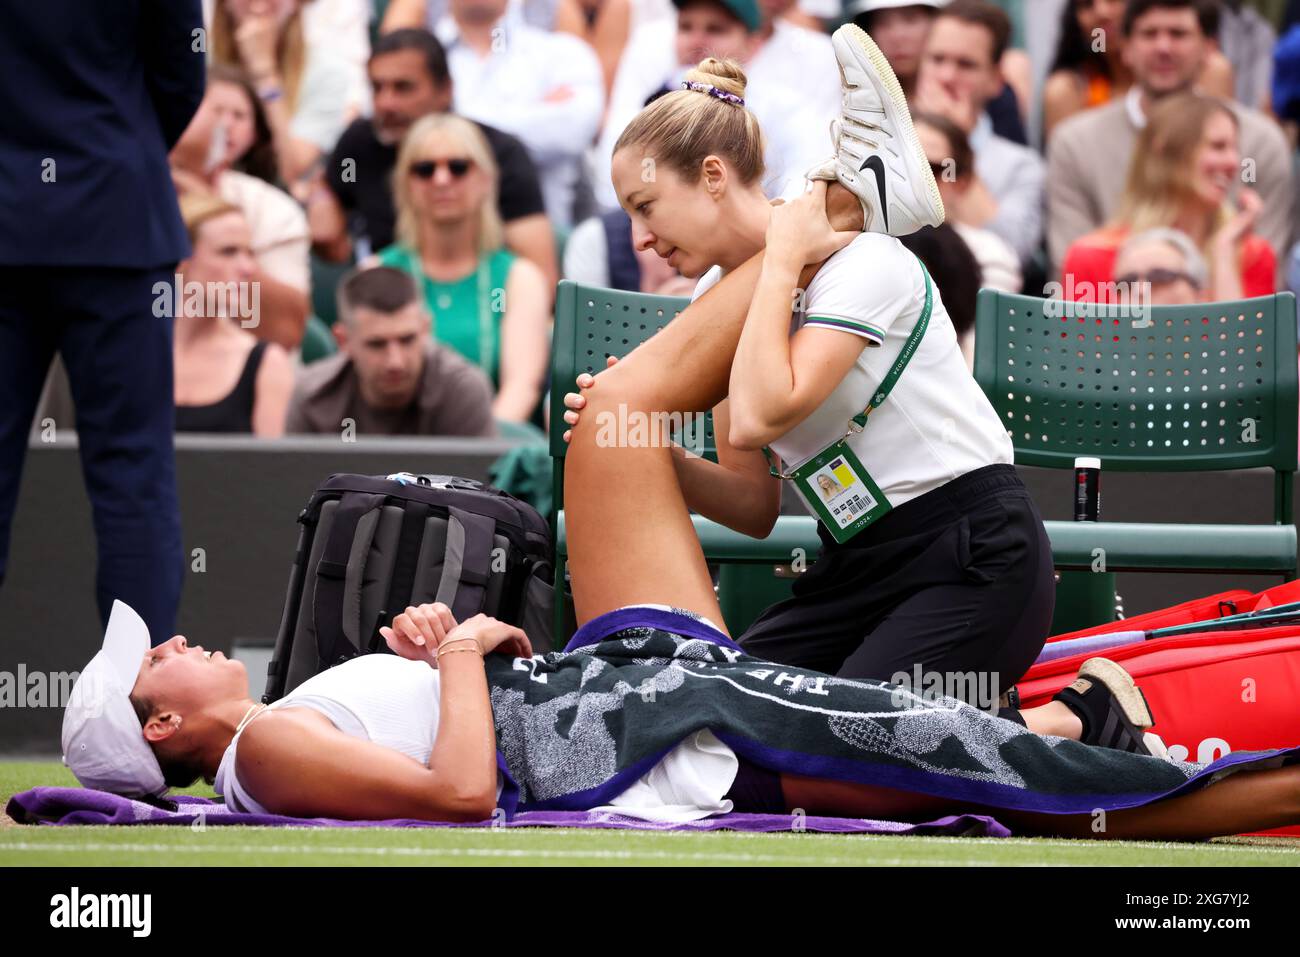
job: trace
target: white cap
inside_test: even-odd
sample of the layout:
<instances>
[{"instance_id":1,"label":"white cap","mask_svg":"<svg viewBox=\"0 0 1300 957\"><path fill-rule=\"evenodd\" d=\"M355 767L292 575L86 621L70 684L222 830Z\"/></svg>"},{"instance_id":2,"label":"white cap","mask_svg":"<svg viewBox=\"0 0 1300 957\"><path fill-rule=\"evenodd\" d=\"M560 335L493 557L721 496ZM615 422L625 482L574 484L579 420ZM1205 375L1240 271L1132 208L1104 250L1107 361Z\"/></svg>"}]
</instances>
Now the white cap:
<instances>
[{"instance_id":1,"label":"white cap","mask_svg":"<svg viewBox=\"0 0 1300 957\"><path fill-rule=\"evenodd\" d=\"M1076 457L1074 461L1074 468L1082 468L1101 469L1101 460L1097 457Z\"/></svg>"},{"instance_id":2,"label":"white cap","mask_svg":"<svg viewBox=\"0 0 1300 957\"><path fill-rule=\"evenodd\" d=\"M910 6L925 6L935 8L940 8L946 5L950 0L846 0L844 7L844 14L851 17L863 13L875 12L879 10Z\"/></svg>"},{"instance_id":3,"label":"white cap","mask_svg":"<svg viewBox=\"0 0 1300 957\"><path fill-rule=\"evenodd\" d=\"M124 602L115 599L101 648L82 671L72 690L65 713L62 730L63 760L83 786L126 796L161 795L167 791L162 770L147 740L129 697L150 646L148 627L136 612Z\"/></svg>"}]
</instances>

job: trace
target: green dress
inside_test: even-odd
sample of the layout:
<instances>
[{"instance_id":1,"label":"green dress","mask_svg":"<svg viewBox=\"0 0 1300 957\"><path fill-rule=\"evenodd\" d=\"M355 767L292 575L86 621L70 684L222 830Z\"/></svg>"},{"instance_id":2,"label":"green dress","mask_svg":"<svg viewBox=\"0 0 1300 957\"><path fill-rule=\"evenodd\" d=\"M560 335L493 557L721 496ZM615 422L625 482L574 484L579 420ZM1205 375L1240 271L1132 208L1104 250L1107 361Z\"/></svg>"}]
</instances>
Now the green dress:
<instances>
[{"instance_id":1,"label":"green dress","mask_svg":"<svg viewBox=\"0 0 1300 957\"><path fill-rule=\"evenodd\" d=\"M517 255L503 248L481 256L478 270L459 280L447 282L433 280L424 273L418 252L406 245L395 243L380 251L377 256L381 264L408 272L419 282L432 319L432 332L435 340L455 350L470 362L482 368L492 381L494 388L499 388L500 344L500 328L504 310L504 292L509 271Z\"/></svg>"}]
</instances>

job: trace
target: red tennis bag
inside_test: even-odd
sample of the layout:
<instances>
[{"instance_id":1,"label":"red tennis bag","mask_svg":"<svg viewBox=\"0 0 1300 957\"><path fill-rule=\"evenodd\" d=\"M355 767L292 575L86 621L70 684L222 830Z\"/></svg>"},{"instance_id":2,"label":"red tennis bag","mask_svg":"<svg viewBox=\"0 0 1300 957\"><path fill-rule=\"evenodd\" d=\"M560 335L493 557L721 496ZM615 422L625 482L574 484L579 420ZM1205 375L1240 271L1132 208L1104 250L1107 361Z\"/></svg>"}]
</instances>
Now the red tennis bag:
<instances>
[{"instance_id":1,"label":"red tennis bag","mask_svg":"<svg viewBox=\"0 0 1300 957\"><path fill-rule=\"evenodd\" d=\"M1041 706L1072 680L1083 661L1097 654L1120 663L1142 688L1156 721L1154 728L1175 758L1209 762L1233 751L1267 749L1300 745L1300 624L1285 624L1272 627L1214 631L1152 639L1035 664L1018 684L1023 707ZM1128 619L1049 638L1050 642L1112 632L1154 629L1260 610L1300 600L1299 580L1255 594L1242 590L1225 592ZM1300 837L1300 825L1267 833Z\"/></svg>"}]
</instances>

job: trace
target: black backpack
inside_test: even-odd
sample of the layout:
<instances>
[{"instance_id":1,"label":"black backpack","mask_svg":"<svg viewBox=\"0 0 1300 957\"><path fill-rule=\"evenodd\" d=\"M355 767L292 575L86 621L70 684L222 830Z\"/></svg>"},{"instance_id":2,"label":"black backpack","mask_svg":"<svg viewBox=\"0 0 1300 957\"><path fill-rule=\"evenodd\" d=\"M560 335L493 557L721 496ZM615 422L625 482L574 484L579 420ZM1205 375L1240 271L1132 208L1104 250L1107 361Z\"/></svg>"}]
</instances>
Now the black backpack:
<instances>
[{"instance_id":1,"label":"black backpack","mask_svg":"<svg viewBox=\"0 0 1300 957\"><path fill-rule=\"evenodd\" d=\"M367 652L390 652L378 629L410 606L439 600L449 606L458 622L481 612L522 628L539 655L556 645L553 627L554 592L551 535L548 524L532 506L496 488L462 477L400 473L389 476L333 474L316 490L298 517L301 529L263 701L270 704L321 671ZM566 634L558 637L561 648L576 627L566 588Z\"/></svg>"}]
</instances>

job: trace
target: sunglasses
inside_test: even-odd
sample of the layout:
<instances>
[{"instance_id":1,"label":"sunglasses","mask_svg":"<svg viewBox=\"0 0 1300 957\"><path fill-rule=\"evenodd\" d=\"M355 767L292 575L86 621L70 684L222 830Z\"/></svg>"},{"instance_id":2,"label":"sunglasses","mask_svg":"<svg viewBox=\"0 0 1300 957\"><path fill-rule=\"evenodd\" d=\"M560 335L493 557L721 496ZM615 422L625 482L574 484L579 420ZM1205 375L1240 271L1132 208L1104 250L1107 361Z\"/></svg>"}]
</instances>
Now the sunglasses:
<instances>
[{"instance_id":1,"label":"sunglasses","mask_svg":"<svg viewBox=\"0 0 1300 957\"><path fill-rule=\"evenodd\" d=\"M441 165L445 164L451 176L458 179L464 176L473 165L471 160L459 158L444 160L424 160L411 163L409 169L410 174L424 180L432 179Z\"/></svg>"},{"instance_id":2,"label":"sunglasses","mask_svg":"<svg viewBox=\"0 0 1300 957\"><path fill-rule=\"evenodd\" d=\"M1117 278L1116 282L1131 285L1144 281L1152 286L1162 286L1171 284L1178 281L1185 281L1194 288L1199 288L1199 284L1186 272L1163 268L1154 268L1145 273L1127 273Z\"/></svg>"}]
</instances>

